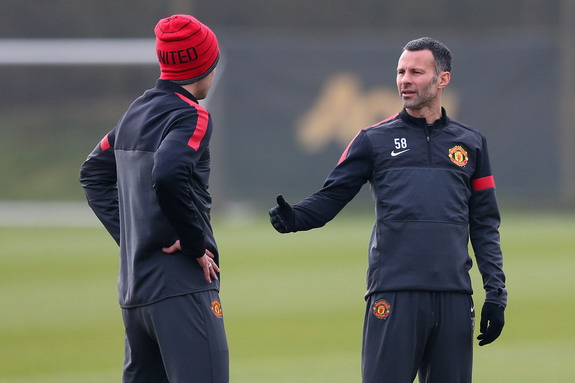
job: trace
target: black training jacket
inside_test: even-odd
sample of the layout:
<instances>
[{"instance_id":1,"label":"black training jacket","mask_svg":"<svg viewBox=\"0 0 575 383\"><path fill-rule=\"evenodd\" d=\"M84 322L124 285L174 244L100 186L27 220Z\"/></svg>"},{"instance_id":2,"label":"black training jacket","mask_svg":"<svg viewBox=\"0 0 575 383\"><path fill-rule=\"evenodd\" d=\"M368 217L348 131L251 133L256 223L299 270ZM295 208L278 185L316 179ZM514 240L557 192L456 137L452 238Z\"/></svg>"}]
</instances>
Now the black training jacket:
<instances>
[{"instance_id":1,"label":"black training jacket","mask_svg":"<svg viewBox=\"0 0 575 383\"><path fill-rule=\"evenodd\" d=\"M451 119L445 114L430 127L423 119L413 118L404 110L399 114L361 131L350 144L321 190L295 205L295 231L307 230L325 225L354 197L365 183L369 181L376 206L376 219L370 241L366 296L382 291L440 291L472 293L469 271L473 262L468 253L468 242L470 238L486 293L486 301L506 306L507 297L502 262L499 232L500 217L495 194L495 184L490 165L485 137L477 131Z\"/></svg>"},{"instance_id":2,"label":"black training jacket","mask_svg":"<svg viewBox=\"0 0 575 383\"><path fill-rule=\"evenodd\" d=\"M135 100L116 127L105 136L88 157L81 167L80 180L91 208L120 247L121 260L118 284L120 305L126 308L148 304L173 296L219 288L219 280L208 284L196 258L204 255L206 248L215 254L218 263L217 249L210 222L211 199L208 189L210 166L209 142L212 132L211 116L188 91L170 81L158 80L156 86ZM183 250L174 254L166 254L161 250L179 239Z\"/></svg>"}]
</instances>

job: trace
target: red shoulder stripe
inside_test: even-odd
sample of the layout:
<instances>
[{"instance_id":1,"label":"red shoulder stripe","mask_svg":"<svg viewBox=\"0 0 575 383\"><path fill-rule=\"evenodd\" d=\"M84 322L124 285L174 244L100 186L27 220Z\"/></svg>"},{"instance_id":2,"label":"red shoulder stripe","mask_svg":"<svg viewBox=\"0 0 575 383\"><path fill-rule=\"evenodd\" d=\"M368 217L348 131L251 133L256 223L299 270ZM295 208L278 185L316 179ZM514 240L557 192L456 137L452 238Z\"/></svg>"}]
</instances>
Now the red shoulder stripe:
<instances>
[{"instance_id":1,"label":"red shoulder stripe","mask_svg":"<svg viewBox=\"0 0 575 383\"><path fill-rule=\"evenodd\" d=\"M356 134L356 135L351 141L348 145L344 152L342 154L337 164L338 165L342 162L347 158L348 152L351 146L355 140L361 132L361 131Z\"/></svg>"},{"instance_id":2,"label":"red shoulder stripe","mask_svg":"<svg viewBox=\"0 0 575 383\"><path fill-rule=\"evenodd\" d=\"M342 162L347 158L348 152L352 144L355 140L359 134L360 133L358 133L351 142L350 142L345 150L341 156L337 164L338 165ZM382 123L392 120L397 117L399 113L396 114L391 116L369 127L374 127Z\"/></svg>"},{"instance_id":3,"label":"red shoulder stripe","mask_svg":"<svg viewBox=\"0 0 575 383\"><path fill-rule=\"evenodd\" d=\"M493 175L481 178L471 180L472 190L477 191L495 187L495 183Z\"/></svg>"},{"instance_id":4,"label":"red shoulder stripe","mask_svg":"<svg viewBox=\"0 0 575 383\"><path fill-rule=\"evenodd\" d=\"M104 151L105 151L111 147L110 142L109 144L108 134L106 134L106 136L100 141L99 145L101 150Z\"/></svg>"},{"instance_id":5,"label":"red shoulder stripe","mask_svg":"<svg viewBox=\"0 0 575 383\"><path fill-rule=\"evenodd\" d=\"M198 117L195 129L187 144L195 150L198 150L203 139L207 131L208 126L209 116L208 111L202 106L179 93L176 92L176 95L191 106L195 108L198 113Z\"/></svg>"},{"instance_id":6,"label":"red shoulder stripe","mask_svg":"<svg viewBox=\"0 0 575 383\"><path fill-rule=\"evenodd\" d=\"M399 114L400 113L396 113L396 114L389 117L369 127L374 127L378 125L392 120L396 118Z\"/></svg>"}]
</instances>

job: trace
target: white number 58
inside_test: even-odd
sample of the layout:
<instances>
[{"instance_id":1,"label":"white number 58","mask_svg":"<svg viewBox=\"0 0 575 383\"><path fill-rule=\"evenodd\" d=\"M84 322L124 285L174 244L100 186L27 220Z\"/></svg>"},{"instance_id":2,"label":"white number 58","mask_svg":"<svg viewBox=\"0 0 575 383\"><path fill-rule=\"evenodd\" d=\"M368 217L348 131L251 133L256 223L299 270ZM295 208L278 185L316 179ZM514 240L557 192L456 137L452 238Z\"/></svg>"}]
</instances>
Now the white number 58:
<instances>
[{"instance_id":1,"label":"white number 58","mask_svg":"<svg viewBox=\"0 0 575 383\"><path fill-rule=\"evenodd\" d=\"M403 149L407 148L407 142L406 138L396 138L394 139L395 149Z\"/></svg>"}]
</instances>

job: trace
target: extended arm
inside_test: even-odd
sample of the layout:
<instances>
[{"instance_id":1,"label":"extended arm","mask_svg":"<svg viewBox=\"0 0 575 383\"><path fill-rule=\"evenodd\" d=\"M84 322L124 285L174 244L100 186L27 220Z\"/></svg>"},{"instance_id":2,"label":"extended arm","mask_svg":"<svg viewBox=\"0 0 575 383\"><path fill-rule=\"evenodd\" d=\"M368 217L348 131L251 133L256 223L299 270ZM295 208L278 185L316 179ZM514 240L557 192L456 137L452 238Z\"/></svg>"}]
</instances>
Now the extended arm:
<instances>
[{"instance_id":1,"label":"extended arm","mask_svg":"<svg viewBox=\"0 0 575 383\"><path fill-rule=\"evenodd\" d=\"M292 207L284 201L282 196L278 196L278 205L269 211L271 224L280 232L284 233L308 230L324 226L328 222L332 220L354 197L365 183L370 179L372 171L372 153L370 144L365 131L361 131L345 150L336 167L328 177L322 189Z\"/></svg>"}]
</instances>

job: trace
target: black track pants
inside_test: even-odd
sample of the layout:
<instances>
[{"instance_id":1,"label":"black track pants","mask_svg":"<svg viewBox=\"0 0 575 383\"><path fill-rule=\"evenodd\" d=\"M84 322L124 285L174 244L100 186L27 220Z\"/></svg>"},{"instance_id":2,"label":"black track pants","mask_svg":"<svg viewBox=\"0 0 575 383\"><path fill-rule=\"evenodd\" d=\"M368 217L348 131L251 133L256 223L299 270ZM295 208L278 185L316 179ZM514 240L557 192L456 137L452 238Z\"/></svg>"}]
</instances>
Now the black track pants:
<instances>
[{"instance_id":1,"label":"black track pants","mask_svg":"<svg viewBox=\"0 0 575 383\"><path fill-rule=\"evenodd\" d=\"M362 356L362 369L363 383L413 383L418 373L420 383L470 383L472 375L473 330L475 313L471 296L463 293L425 292L391 292L374 294L368 298L365 317Z\"/></svg>"},{"instance_id":2,"label":"black track pants","mask_svg":"<svg viewBox=\"0 0 575 383\"><path fill-rule=\"evenodd\" d=\"M122 310L126 332L123 383L229 383L229 364L228 347L224 327L222 311L217 291L213 290L169 298L150 305Z\"/></svg>"}]
</instances>

